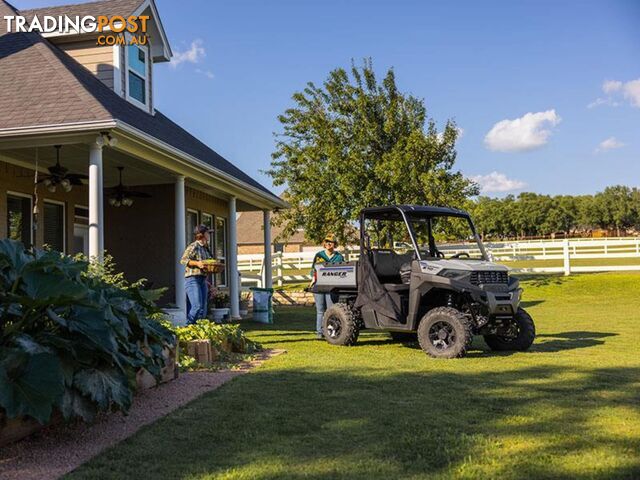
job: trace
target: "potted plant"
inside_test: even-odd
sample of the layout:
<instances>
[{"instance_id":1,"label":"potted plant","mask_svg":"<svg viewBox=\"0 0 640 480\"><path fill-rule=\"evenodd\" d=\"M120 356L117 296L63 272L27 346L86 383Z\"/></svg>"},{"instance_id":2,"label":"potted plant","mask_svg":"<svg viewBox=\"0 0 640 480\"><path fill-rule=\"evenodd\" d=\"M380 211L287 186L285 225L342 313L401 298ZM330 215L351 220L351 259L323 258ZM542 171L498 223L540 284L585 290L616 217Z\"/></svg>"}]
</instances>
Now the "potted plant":
<instances>
[{"instance_id":1,"label":"potted plant","mask_svg":"<svg viewBox=\"0 0 640 480\"><path fill-rule=\"evenodd\" d=\"M210 307L211 316L212 320L217 323L222 323L225 317L229 315L229 297L228 293L215 287L211 287L209 296L211 308Z\"/></svg>"},{"instance_id":2,"label":"potted plant","mask_svg":"<svg viewBox=\"0 0 640 480\"><path fill-rule=\"evenodd\" d=\"M248 311L249 303L251 299L251 295L250 291L242 291L240 294L239 308L239 312L241 317L245 317L248 315Z\"/></svg>"}]
</instances>

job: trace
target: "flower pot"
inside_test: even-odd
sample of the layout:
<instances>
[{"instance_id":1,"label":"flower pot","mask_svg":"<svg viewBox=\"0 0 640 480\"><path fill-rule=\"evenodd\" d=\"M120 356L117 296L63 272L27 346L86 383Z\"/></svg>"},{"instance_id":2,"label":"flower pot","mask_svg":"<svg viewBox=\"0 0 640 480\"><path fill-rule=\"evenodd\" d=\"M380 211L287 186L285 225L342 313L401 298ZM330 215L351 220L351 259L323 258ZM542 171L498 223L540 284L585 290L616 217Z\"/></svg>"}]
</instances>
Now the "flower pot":
<instances>
[{"instance_id":1,"label":"flower pot","mask_svg":"<svg viewBox=\"0 0 640 480\"><path fill-rule=\"evenodd\" d=\"M225 317L229 314L230 309L228 308L214 308L211 310L212 320L217 323L218 323L222 322Z\"/></svg>"}]
</instances>

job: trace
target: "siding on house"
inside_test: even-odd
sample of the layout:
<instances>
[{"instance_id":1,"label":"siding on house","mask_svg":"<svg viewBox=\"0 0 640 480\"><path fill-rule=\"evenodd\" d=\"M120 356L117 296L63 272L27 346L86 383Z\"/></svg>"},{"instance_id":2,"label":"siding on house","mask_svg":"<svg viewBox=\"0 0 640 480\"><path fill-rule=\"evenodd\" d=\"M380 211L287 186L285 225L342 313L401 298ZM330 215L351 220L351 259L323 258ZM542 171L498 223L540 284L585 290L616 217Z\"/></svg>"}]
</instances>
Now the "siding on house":
<instances>
[{"instance_id":1,"label":"siding on house","mask_svg":"<svg viewBox=\"0 0 640 480\"><path fill-rule=\"evenodd\" d=\"M114 86L113 46L97 46L95 38L76 42L59 43L58 46L60 48L86 68L112 90Z\"/></svg>"},{"instance_id":2,"label":"siding on house","mask_svg":"<svg viewBox=\"0 0 640 480\"><path fill-rule=\"evenodd\" d=\"M88 205L88 186L74 186L72 191L68 193L64 192L60 189L54 193L48 192L44 186L40 185L38 189L38 211L40 212L39 227L36 231L35 245L40 248L44 242L43 218L45 200L51 200L64 203L65 208L66 242L66 250L70 251L75 219L74 213L76 205ZM34 176L34 170L25 168L0 161L0 238L7 238L7 192L13 192L28 195L33 199L34 188L33 184Z\"/></svg>"}]
</instances>

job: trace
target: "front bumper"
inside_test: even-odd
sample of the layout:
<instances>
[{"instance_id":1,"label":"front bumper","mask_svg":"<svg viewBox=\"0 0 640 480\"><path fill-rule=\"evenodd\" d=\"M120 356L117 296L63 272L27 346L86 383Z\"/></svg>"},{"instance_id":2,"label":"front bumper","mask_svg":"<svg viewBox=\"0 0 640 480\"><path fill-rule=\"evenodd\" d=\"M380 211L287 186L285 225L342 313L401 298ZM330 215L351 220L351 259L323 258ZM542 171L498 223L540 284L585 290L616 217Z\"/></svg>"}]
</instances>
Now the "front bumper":
<instances>
[{"instance_id":1,"label":"front bumper","mask_svg":"<svg viewBox=\"0 0 640 480\"><path fill-rule=\"evenodd\" d=\"M479 294L476 294L478 298L473 298L487 308L489 316L492 317L512 316L516 314L521 300L522 292L522 288L517 288L513 290L503 292L483 291Z\"/></svg>"}]
</instances>

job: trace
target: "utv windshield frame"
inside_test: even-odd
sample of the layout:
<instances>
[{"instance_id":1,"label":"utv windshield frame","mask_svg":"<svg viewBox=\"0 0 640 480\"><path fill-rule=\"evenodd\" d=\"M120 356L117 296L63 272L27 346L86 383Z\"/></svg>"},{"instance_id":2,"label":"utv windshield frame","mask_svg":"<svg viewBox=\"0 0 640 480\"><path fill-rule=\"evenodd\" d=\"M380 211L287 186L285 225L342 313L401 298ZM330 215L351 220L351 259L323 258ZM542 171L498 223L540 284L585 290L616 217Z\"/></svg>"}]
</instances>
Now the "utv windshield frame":
<instances>
[{"instance_id":1,"label":"utv windshield frame","mask_svg":"<svg viewBox=\"0 0 640 480\"><path fill-rule=\"evenodd\" d=\"M467 220L475 241L481 253L481 260L488 260L487 253L470 216L467 212L455 209L442 207L414 206L403 205L399 206L364 208L360 216L360 241L362 249L370 250L371 246L367 240L368 235L364 226L366 220L376 220L399 221L403 221L410 237L417 260L424 260L423 256L418 244L413 226L412 220L428 220L429 238L429 249L431 253L437 250L433 236L431 219L439 217L454 217L463 218Z\"/></svg>"}]
</instances>

